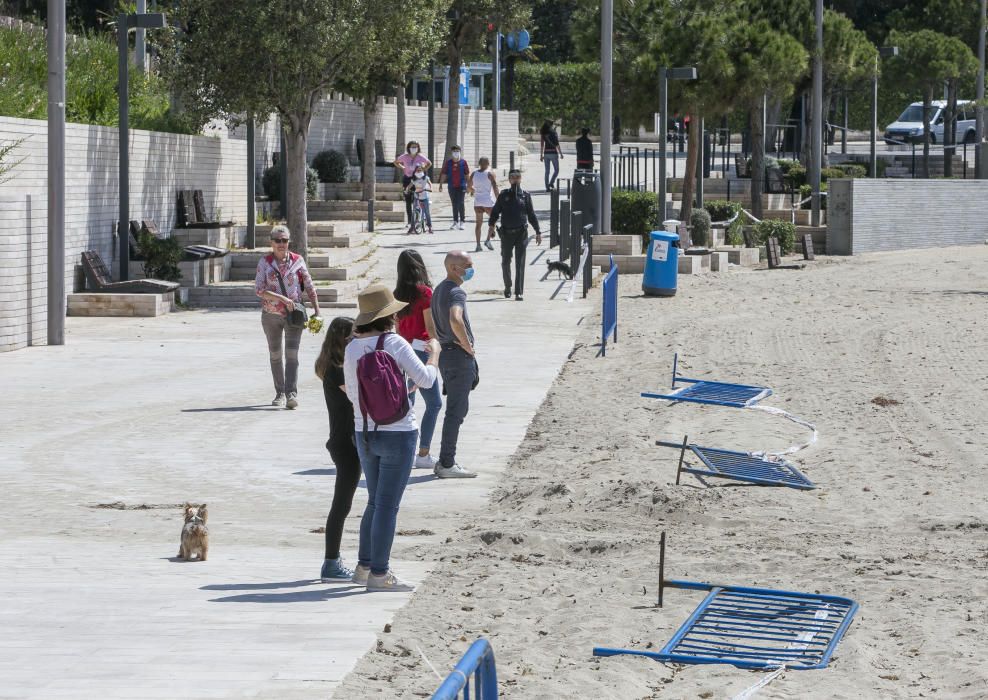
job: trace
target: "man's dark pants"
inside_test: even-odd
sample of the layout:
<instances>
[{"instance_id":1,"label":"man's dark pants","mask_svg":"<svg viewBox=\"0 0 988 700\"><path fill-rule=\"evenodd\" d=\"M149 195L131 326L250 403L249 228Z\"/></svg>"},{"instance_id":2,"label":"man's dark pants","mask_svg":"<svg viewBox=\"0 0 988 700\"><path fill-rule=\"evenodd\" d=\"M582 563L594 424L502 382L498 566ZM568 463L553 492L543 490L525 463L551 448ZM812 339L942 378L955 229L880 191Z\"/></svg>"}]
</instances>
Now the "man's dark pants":
<instances>
[{"instance_id":1,"label":"man's dark pants","mask_svg":"<svg viewBox=\"0 0 988 700\"><path fill-rule=\"evenodd\" d=\"M501 229L501 250L502 270L505 290L510 290L512 285L511 264L513 255L515 264L515 278L514 291L515 295L522 295L524 291L524 279L527 236L527 227L513 229Z\"/></svg>"},{"instance_id":2,"label":"man's dark pants","mask_svg":"<svg viewBox=\"0 0 988 700\"><path fill-rule=\"evenodd\" d=\"M476 384L478 377L478 370L476 360L457 345L443 345L439 360L439 369L443 380L446 397L445 417L442 428L441 445L439 459L442 466L448 468L454 465L459 431L469 409L469 395Z\"/></svg>"},{"instance_id":3,"label":"man's dark pants","mask_svg":"<svg viewBox=\"0 0 988 700\"><path fill-rule=\"evenodd\" d=\"M465 222L465 189L449 187L449 196L451 201L453 212L453 221L462 223Z\"/></svg>"}]
</instances>

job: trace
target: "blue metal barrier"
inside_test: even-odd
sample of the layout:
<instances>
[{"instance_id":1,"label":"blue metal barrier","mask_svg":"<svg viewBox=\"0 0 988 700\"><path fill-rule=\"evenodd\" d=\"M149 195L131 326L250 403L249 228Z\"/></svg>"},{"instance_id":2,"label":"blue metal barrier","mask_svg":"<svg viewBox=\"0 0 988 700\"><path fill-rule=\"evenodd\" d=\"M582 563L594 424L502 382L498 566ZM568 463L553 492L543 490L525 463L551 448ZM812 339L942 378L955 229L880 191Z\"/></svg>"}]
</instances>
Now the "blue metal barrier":
<instances>
[{"instance_id":1,"label":"blue metal barrier","mask_svg":"<svg viewBox=\"0 0 988 700\"><path fill-rule=\"evenodd\" d=\"M617 305L618 283L618 269L612 254L609 258L609 271L603 281L602 322L601 351L602 356L606 356L607 339L613 334L613 343L617 341Z\"/></svg>"},{"instance_id":2,"label":"blue metal barrier","mask_svg":"<svg viewBox=\"0 0 988 700\"><path fill-rule=\"evenodd\" d=\"M492 647L486 639L481 638L475 641L432 697L432 700L472 700L497 700L498 694L495 660ZM473 676L473 694L471 694L470 676Z\"/></svg>"}]
</instances>

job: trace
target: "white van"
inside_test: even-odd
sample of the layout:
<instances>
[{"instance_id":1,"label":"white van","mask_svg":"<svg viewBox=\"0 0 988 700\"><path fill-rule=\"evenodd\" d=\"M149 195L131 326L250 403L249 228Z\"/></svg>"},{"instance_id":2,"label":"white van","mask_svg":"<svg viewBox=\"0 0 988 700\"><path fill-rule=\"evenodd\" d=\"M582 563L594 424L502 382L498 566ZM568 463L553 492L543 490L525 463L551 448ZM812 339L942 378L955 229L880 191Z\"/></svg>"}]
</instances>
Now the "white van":
<instances>
[{"instance_id":1,"label":"white van","mask_svg":"<svg viewBox=\"0 0 988 700\"><path fill-rule=\"evenodd\" d=\"M923 102L916 102L909 105L896 121L886 127L884 137L886 144L923 142ZM958 99L956 137L957 143L974 143L976 132L975 103ZM945 100L931 102L931 143L944 143L945 116L948 104Z\"/></svg>"}]
</instances>

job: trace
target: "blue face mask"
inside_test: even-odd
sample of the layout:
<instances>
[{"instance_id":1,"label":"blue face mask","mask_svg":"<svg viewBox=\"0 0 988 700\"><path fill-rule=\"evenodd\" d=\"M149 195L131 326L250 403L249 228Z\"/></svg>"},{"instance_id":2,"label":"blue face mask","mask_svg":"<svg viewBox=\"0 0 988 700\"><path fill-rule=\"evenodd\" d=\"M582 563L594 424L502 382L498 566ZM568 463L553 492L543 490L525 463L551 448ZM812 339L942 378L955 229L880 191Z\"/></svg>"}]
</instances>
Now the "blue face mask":
<instances>
[{"instance_id":1,"label":"blue face mask","mask_svg":"<svg viewBox=\"0 0 988 700\"><path fill-rule=\"evenodd\" d=\"M475 271L473 267L466 269L463 275L463 281L470 281L473 277Z\"/></svg>"}]
</instances>

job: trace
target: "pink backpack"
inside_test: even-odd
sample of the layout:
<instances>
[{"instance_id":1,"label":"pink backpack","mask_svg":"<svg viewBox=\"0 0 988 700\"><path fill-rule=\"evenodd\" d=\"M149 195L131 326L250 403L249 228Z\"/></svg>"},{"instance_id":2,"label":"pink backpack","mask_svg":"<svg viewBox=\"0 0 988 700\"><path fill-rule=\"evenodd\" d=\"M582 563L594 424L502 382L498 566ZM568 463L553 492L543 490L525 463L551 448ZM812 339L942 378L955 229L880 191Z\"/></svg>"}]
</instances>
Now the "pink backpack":
<instances>
[{"instance_id":1,"label":"pink backpack","mask_svg":"<svg viewBox=\"0 0 988 700\"><path fill-rule=\"evenodd\" d=\"M404 374L394 357L383 349L385 339L388 334L380 334L375 350L364 355L358 360L357 370L360 410L364 420L364 436L367 440L368 416L378 425L387 425L395 423L402 419L409 411L408 391Z\"/></svg>"}]
</instances>

